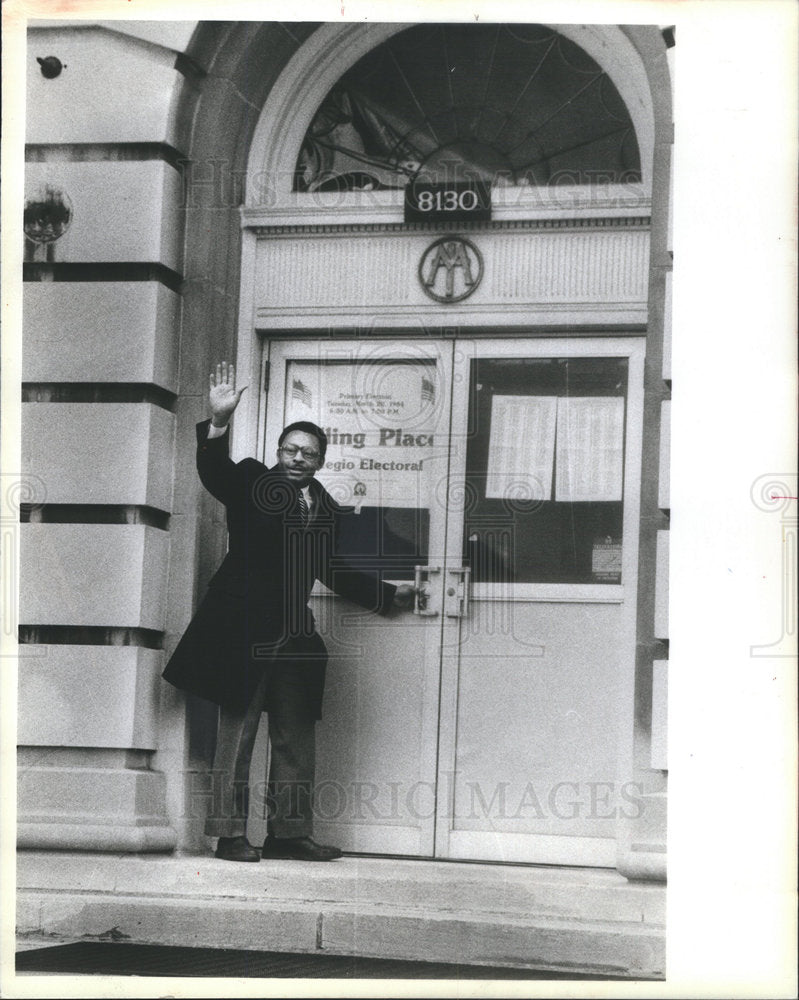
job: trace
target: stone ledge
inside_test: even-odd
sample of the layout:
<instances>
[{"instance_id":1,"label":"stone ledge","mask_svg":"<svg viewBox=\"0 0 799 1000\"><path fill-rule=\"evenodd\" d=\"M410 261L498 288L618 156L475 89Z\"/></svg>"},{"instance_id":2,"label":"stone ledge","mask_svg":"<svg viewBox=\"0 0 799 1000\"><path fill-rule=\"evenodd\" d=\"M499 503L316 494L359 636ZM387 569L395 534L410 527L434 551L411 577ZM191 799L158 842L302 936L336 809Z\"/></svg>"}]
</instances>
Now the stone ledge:
<instances>
[{"instance_id":1,"label":"stone ledge","mask_svg":"<svg viewBox=\"0 0 799 1000\"><path fill-rule=\"evenodd\" d=\"M554 920L575 917L586 921L608 921L660 927L665 923L665 894L661 886L632 884L613 870L473 864L349 856L331 865L306 865L277 860L250 866L221 863L209 855L112 856L96 855L89 871L87 856L64 851L43 853L22 850L18 855L18 887L50 890L203 899L270 899L386 905L405 907L427 906L441 913L464 910L524 917L532 911Z\"/></svg>"},{"instance_id":2,"label":"stone ledge","mask_svg":"<svg viewBox=\"0 0 799 1000\"><path fill-rule=\"evenodd\" d=\"M140 825L111 821L103 823L57 821L39 822L20 821L17 826L18 845L23 848L35 850L46 850L68 847L81 852L109 851L168 852L174 849L177 839L176 831L165 822L157 822L155 816L152 822L145 822Z\"/></svg>"},{"instance_id":3,"label":"stone ledge","mask_svg":"<svg viewBox=\"0 0 799 1000\"><path fill-rule=\"evenodd\" d=\"M325 952L332 954L524 968L637 978L656 978L663 974L661 934L651 929L547 920L532 916L526 921L466 913L449 916L423 907L411 912L373 905L366 907L329 903L235 900L163 899L41 893L38 900L22 895L20 932L59 937L205 948L233 948L256 951ZM31 905L38 915L39 927L30 927Z\"/></svg>"},{"instance_id":4,"label":"stone ledge","mask_svg":"<svg viewBox=\"0 0 799 1000\"><path fill-rule=\"evenodd\" d=\"M52 940L120 940L134 943L353 955L489 965L650 979L664 975L663 886L631 885L613 871L469 864L349 857L328 866L276 861L240 867L204 856L119 856L28 851L18 854L18 934Z\"/></svg>"}]
</instances>

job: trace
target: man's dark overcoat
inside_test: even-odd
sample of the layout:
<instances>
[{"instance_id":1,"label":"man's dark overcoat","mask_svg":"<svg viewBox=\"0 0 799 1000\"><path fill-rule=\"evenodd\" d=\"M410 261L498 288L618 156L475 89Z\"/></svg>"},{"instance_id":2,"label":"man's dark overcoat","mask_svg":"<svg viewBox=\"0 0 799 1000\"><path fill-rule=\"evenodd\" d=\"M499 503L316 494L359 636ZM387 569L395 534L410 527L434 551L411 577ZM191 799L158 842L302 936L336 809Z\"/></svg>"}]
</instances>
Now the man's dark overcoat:
<instances>
[{"instance_id":1,"label":"man's dark overcoat","mask_svg":"<svg viewBox=\"0 0 799 1000\"><path fill-rule=\"evenodd\" d=\"M163 677L175 686L227 707L241 709L247 706L264 671L268 671L266 711L278 699L295 699L312 718L320 718L327 653L307 604L315 580L365 608L383 613L390 607L396 587L381 582L376 575L355 570L336 551L340 520L350 514L336 503L314 478L309 485L314 506L311 524L304 528L299 511L298 486L286 477L278 465L270 469L251 457L235 464L229 457L229 431L217 438L208 438L208 419L197 425L197 467L202 483L226 508L230 550L209 584L208 590L164 670Z\"/></svg>"}]
</instances>

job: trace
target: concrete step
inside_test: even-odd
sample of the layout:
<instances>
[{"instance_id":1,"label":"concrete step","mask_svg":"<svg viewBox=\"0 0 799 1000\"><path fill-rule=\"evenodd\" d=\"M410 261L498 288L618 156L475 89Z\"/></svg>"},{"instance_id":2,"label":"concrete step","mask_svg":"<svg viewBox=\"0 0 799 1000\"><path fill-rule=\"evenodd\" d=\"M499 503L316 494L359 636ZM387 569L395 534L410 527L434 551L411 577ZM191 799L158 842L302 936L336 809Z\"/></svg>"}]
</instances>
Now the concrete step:
<instances>
[{"instance_id":1,"label":"concrete step","mask_svg":"<svg viewBox=\"0 0 799 1000\"><path fill-rule=\"evenodd\" d=\"M456 863L351 857L323 866L282 860L242 866L203 856L115 855L25 851L18 854L18 933L40 938L121 940L138 943L307 952L477 964L643 978L660 978L664 968L664 886L655 884L630 884L615 871Z\"/></svg>"}]
</instances>

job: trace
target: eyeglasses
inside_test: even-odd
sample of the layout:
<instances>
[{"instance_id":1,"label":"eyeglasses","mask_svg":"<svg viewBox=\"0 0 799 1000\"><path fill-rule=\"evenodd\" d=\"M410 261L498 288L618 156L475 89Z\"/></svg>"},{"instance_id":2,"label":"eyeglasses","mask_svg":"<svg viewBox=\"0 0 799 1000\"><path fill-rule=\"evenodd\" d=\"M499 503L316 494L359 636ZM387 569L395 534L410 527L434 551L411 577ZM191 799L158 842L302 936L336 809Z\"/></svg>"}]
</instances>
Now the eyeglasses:
<instances>
[{"instance_id":1,"label":"eyeglasses","mask_svg":"<svg viewBox=\"0 0 799 1000\"><path fill-rule=\"evenodd\" d=\"M296 456L298 452L301 452L303 458L309 461L314 461L319 458L319 452L309 448L300 448L294 445L283 445L278 450L291 459Z\"/></svg>"}]
</instances>

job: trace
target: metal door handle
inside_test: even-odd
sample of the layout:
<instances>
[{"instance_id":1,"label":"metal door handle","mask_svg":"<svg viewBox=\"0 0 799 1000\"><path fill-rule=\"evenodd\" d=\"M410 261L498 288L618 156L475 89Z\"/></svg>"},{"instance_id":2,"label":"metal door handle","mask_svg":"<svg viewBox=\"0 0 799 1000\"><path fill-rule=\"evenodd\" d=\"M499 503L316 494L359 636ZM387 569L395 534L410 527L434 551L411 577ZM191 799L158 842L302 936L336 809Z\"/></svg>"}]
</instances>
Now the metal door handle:
<instances>
[{"instance_id":1,"label":"metal door handle","mask_svg":"<svg viewBox=\"0 0 799 1000\"><path fill-rule=\"evenodd\" d=\"M469 567L451 568L447 571L449 575L454 575L457 579L454 584L450 583L447 588L446 607L446 617L457 618L465 617L468 613L470 597L470 579L471 571Z\"/></svg>"},{"instance_id":2,"label":"metal door handle","mask_svg":"<svg viewBox=\"0 0 799 1000\"><path fill-rule=\"evenodd\" d=\"M432 595L426 585L429 581L429 575L441 572L441 568L437 566L425 566L415 565L414 586L415 590L413 611L417 616L428 617L436 617L439 612L428 607Z\"/></svg>"}]
</instances>

